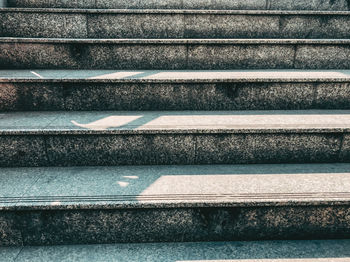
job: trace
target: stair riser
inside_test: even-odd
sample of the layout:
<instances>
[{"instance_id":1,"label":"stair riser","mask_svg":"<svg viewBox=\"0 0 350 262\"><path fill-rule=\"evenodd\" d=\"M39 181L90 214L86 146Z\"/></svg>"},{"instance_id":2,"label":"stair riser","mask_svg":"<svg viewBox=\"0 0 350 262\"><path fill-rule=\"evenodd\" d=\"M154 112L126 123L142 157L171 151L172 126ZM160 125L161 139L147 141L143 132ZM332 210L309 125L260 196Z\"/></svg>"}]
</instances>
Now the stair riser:
<instances>
[{"instance_id":1,"label":"stair riser","mask_svg":"<svg viewBox=\"0 0 350 262\"><path fill-rule=\"evenodd\" d=\"M147 13L143 14L69 13L18 12L0 12L0 36L23 37L68 38L341 38L350 38L350 16L342 15L254 15L192 14L159 14Z\"/></svg>"},{"instance_id":2,"label":"stair riser","mask_svg":"<svg viewBox=\"0 0 350 262\"><path fill-rule=\"evenodd\" d=\"M51 42L43 43L19 42L6 43L2 42L0 48L4 52L0 53L0 68L5 69L83 69L120 69L124 70L133 69L217 69L295 69L350 69L350 44L281 44L277 43L259 44L223 44L205 43L199 44L144 43L140 44L112 43Z\"/></svg>"},{"instance_id":3,"label":"stair riser","mask_svg":"<svg viewBox=\"0 0 350 262\"><path fill-rule=\"evenodd\" d=\"M304 1L306 0L252 0L248 1L234 0L218 0L214 1L210 0L187 0L183 1L173 0L164 0L160 1L148 0L137 0L133 1L115 0L78 0L74 1L58 0L8 0L9 6L16 7L45 7L68 8L95 8L140 9L144 8L149 9L254 9L263 10L267 9L294 10L337 10L342 11L350 9L349 1L345 0L326 1L322 0Z\"/></svg>"},{"instance_id":4,"label":"stair riser","mask_svg":"<svg viewBox=\"0 0 350 262\"><path fill-rule=\"evenodd\" d=\"M128 83L91 83L87 82L67 83L29 83L5 83L0 83L0 111L22 111L71 110L75 111L86 110L178 110L267 110L320 109L350 109L350 83L345 82L341 83L245 83Z\"/></svg>"},{"instance_id":5,"label":"stair riser","mask_svg":"<svg viewBox=\"0 0 350 262\"><path fill-rule=\"evenodd\" d=\"M222 164L255 163L313 163L350 162L350 136L346 134L330 133L302 133L282 134L178 134L88 135L0 135L0 146L2 150L0 154L0 166L5 167L36 166L89 166L112 165L146 165L153 164L158 165L165 164L169 165L176 164Z\"/></svg>"},{"instance_id":6,"label":"stair riser","mask_svg":"<svg viewBox=\"0 0 350 262\"><path fill-rule=\"evenodd\" d=\"M38 245L77 244L146 242L183 241L261 240L266 239L309 239L344 238L350 235L350 223L348 218L350 214L349 206L333 206L251 207L211 208L136 209L112 210L64 210L22 211L12 212L3 210L0 214L1 227L0 233L3 237L0 245L5 246Z\"/></svg>"}]
</instances>

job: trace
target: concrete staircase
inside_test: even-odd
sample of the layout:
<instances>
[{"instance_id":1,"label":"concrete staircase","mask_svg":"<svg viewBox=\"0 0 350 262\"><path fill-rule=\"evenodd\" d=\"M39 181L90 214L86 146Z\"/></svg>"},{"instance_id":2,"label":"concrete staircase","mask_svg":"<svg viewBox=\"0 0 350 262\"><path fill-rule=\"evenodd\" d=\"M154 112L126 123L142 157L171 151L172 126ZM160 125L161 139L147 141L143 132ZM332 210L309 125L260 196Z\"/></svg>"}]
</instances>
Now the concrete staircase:
<instances>
[{"instance_id":1,"label":"concrete staircase","mask_svg":"<svg viewBox=\"0 0 350 262\"><path fill-rule=\"evenodd\" d=\"M254 0L250 1L106 0L65 1L61 0L8 0L7 7L0 10L0 246L13 246L14 250L5 247L9 259L20 258L17 248L31 245L102 244L162 242L321 239L350 238L350 11L350 2L344 0L328 1ZM228 244L233 260L236 248L254 244ZM193 250L185 242L180 249ZM217 255L214 259L227 259L232 257ZM315 242L302 242L311 249ZM205 259L200 256L190 256L185 259ZM343 258L349 255L345 251L337 254ZM350 247L347 240L338 245ZM277 242L287 246L295 242ZM169 250L160 243L159 250ZM335 243L323 244L332 249ZM269 256L251 255L257 259ZM197 248L204 251L207 243ZM236 259L247 258L240 253Z\"/></svg>"}]
</instances>

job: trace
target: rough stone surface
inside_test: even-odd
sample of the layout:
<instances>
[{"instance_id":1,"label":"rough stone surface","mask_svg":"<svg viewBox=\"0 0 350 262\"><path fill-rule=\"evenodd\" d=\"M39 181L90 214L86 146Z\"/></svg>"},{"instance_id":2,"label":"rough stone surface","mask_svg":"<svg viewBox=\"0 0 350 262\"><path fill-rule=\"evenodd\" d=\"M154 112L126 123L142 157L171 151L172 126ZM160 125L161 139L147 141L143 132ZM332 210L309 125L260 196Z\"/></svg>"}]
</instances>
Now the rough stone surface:
<instances>
[{"instance_id":1,"label":"rough stone surface","mask_svg":"<svg viewBox=\"0 0 350 262\"><path fill-rule=\"evenodd\" d=\"M16 83L0 83L0 111L67 110L280 110L285 109L289 110L296 109L349 109L350 87L349 83L326 83L322 84L314 83L225 83L182 83L144 83L135 81L134 83L86 83L82 82L62 83L53 82L43 83L20 82Z\"/></svg>"},{"instance_id":2,"label":"rough stone surface","mask_svg":"<svg viewBox=\"0 0 350 262\"><path fill-rule=\"evenodd\" d=\"M16 260L21 262L28 261L46 261L50 260L79 261L116 261L122 262L135 261L163 261L167 262L180 261L223 261L228 260L234 262L238 262L244 260L248 262L258 262L262 260L277 262L285 262L300 261L311 262L315 261L324 262L337 262L341 261L346 262L350 259L349 245L349 240L302 240L287 241L282 241L219 242L189 243L160 243L138 244L91 245L52 246L38 247L24 247ZM6 252L14 252L14 248L1 248Z\"/></svg>"},{"instance_id":3,"label":"rough stone surface","mask_svg":"<svg viewBox=\"0 0 350 262\"><path fill-rule=\"evenodd\" d=\"M10 12L1 12L0 25L0 36L23 37L40 37L83 38L87 38L87 25L86 16L82 14L56 13L44 13Z\"/></svg>"},{"instance_id":4,"label":"rough stone surface","mask_svg":"<svg viewBox=\"0 0 350 262\"><path fill-rule=\"evenodd\" d=\"M152 135L147 136L137 135L132 135L130 136L64 136L50 137L48 141L48 146L47 150L51 165L61 165L65 166L70 165L100 165L151 164L190 164L194 158L194 143L192 135Z\"/></svg>"},{"instance_id":5,"label":"rough stone surface","mask_svg":"<svg viewBox=\"0 0 350 262\"><path fill-rule=\"evenodd\" d=\"M305 13L299 14L295 12L288 13L284 12L275 12L271 13L246 11L192 11L181 12L177 10L161 11L148 10L142 11L128 11L124 10L109 12L103 11L84 11L78 10L62 12L50 9L37 11L21 11L17 9L13 11L2 11L0 18L0 36L25 37L72 38L149 38L153 39L178 38L279 38L296 38L300 39L311 38L350 38L350 20L348 15L335 13Z\"/></svg>"},{"instance_id":6,"label":"rough stone surface","mask_svg":"<svg viewBox=\"0 0 350 262\"><path fill-rule=\"evenodd\" d=\"M302 161L303 162L333 162L338 160L338 154L340 146L340 139L342 138L337 135L327 135L320 134L311 136L306 134L272 135L233 135L214 135L197 137L197 148L196 161L201 164L218 163L222 164L231 163L290 163Z\"/></svg>"},{"instance_id":7,"label":"rough stone surface","mask_svg":"<svg viewBox=\"0 0 350 262\"><path fill-rule=\"evenodd\" d=\"M173 0L164 0L160 1L152 0L134 0L130 1L116 0L83 0L79 1L53 0L8 0L9 6L16 7L43 7L76 8L115 8L122 9L126 8L137 9L143 8L152 9L176 8L193 9L236 9L240 10L249 9L255 9L262 10L266 9L275 10L337 10L341 11L350 9L348 1L344 0L327 1L319 0L306 1L300 0L295 1L293 0L253 0L249 1L229 0L217 0L213 1L209 0L202 1L194 0L177 1Z\"/></svg>"},{"instance_id":8,"label":"rough stone surface","mask_svg":"<svg viewBox=\"0 0 350 262\"><path fill-rule=\"evenodd\" d=\"M149 41L141 40L110 40L106 41L96 40L82 40L78 41L60 40L39 40L17 39L18 43L8 43L9 39L4 39L0 46L5 51L0 54L0 60L1 68L12 68L79 69L162 69L210 69L214 70L251 69L291 69L295 68L306 69L350 69L350 61L348 57L350 53L350 48L347 40L332 41L322 40L222 40L211 41L207 40L153 40Z\"/></svg>"},{"instance_id":9,"label":"rough stone surface","mask_svg":"<svg viewBox=\"0 0 350 262\"><path fill-rule=\"evenodd\" d=\"M44 140L40 137L34 136L0 136L0 166L44 166L48 164L47 159Z\"/></svg>"},{"instance_id":10,"label":"rough stone surface","mask_svg":"<svg viewBox=\"0 0 350 262\"><path fill-rule=\"evenodd\" d=\"M92 14L88 16L88 32L87 34L88 38L179 38L183 37L183 27L184 29L183 15L173 14L115 14Z\"/></svg>"},{"instance_id":11,"label":"rough stone surface","mask_svg":"<svg viewBox=\"0 0 350 262\"><path fill-rule=\"evenodd\" d=\"M0 111L8 111L15 110L22 111L45 110L65 110L65 105L63 95L62 86L59 84L47 84L47 85L31 83L23 84L25 83L0 83Z\"/></svg>"},{"instance_id":12,"label":"rough stone surface","mask_svg":"<svg viewBox=\"0 0 350 262\"><path fill-rule=\"evenodd\" d=\"M340 238L346 237L350 233L349 214L349 206L319 206L305 207L298 206L294 207L264 207L242 208L193 208L171 209L140 209L118 210L79 210L23 211L2 213L2 218L7 222L15 217L18 221L11 231L21 232L24 245L82 244L140 242L199 241L261 240L266 239L307 239ZM14 243L10 235L7 245Z\"/></svg>"}]
</instances>

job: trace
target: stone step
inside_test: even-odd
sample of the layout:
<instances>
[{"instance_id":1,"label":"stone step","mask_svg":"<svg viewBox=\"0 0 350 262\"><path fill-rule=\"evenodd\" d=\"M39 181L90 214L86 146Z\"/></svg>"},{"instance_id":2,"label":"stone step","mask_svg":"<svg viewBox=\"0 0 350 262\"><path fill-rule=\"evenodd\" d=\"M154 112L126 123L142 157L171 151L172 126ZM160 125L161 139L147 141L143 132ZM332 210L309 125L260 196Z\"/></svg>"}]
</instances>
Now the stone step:
<instances>
[{"instance_id":1,"label":"stone step","mask_svg":"<svg viewBox=\"0 0 350 262\"><path fill-rule=\"evenodd\" d=\"M307 1L303 0L251 0L247 1L237 0L186 0L182 1L174 0L163 0L159 1L149 0L134 0L130 1L120 0L73 0L69 1L65 0L7 0L9 7L25 7L36 8L40 7L61 8L94 8L129 9L246 9L269 10L336 10L341 11L346 10L350 10L350 3L346 0L334 0L330 1L318 0Z\"/></svg>"},{"instance_id":2,"label":"stone step","mask_svg":"<svg viewBox=\"0 0 350 262\"><path fill-rule=\"evenodd\" d=\"M184 261L219 261L242 262L312 262L346 262L350 261L350 239L342 240L284 240L280 241L222 242L201 242L179 243L152 243L130 244L111 244L105 245L101 244L91 245L41 246L11 247L0 248L1 255L7 262L42 261L64 261L85 262L108 261L122 262L137 261L161 261L165 262Z\"/></svg>"},{"instance_id":3,"label":"stone step","mask_svg":"<svg viewBox=\"0 0 350 262\"><path fill-rule=\"evenodd\" d=\"M350 69L350 39L327 40L323 39L196 39L85 39L13 38L1 37L0 42L0 69L120 69L124 70L151 69L192 69L196 70L205 69L217 70L232 69Z\"/></svg>"},{"instance_id":4,"label":"stone step","mask_svg":"<svg viewBox=\"0 0 350 262\"><path fill-rule=\"evenodd\" d=\"M350 235L350 164L321 164L307 165L267 165L153 166L93 167L45 168L0 168L0 196L1 245L10 246L72 244L121 243L142 242L260 240L267 239L305 239L344 238Z\"/></svg>"},{"instance_id":5,"label":"stone step","mask_svg":"<svg viewBox=\"0 0 350 262\"><path fill-rule=\"evenodd\" d=\"M350 38L350 12L314 11L253 11L231 10L112 10L104 9L100 10L62 9L0 9L0 37L33 37L56 38L140 38L156 39L173 38L288 38L326 38L333 39Z\"/></svg>"},{"instance_id":6,"label":"stone step","mask_svg":"<svg viewBox=\"0 0 350 262\"><path fill-rule=\"evenodd\" d=\"M171 164L217 164L260 163L295 163L350 162L350 110L301 110L299 111L105 111L95 112L91 111L73 112L16 112L0 114L0 167L26 166L85 166Z\"/></svg>"},{"instance_id":7,"label":"stone step","mask_svg":"<svg viewBox=\"0 0 350 262\"><path fill-rule=\"evenodd\" d=\"M308 109L350 109L350 71L342 70L293 70L207 71L154 71L150 70L134 71L94 70L0 70L0 111L14 111L67 110L71 111L90 110L251 110L285 110Z\"/></svg>"}]
</instances>

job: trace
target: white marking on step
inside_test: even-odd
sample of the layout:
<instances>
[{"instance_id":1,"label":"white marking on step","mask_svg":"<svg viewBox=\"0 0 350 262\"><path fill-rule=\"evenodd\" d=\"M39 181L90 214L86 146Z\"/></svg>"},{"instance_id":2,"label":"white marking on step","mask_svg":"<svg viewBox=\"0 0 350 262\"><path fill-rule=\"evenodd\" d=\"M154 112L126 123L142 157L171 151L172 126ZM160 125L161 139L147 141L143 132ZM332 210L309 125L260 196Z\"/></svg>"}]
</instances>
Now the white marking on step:
<instances>
[{"instance_id":1,"label":"white marking on step","mask_svg":"<svg viewBox=\"0 0 350 262\"><path fill-rule=\"evenodd\" d=\"M130 183L126 182L118 181L117 183L122 187L127 187L129 184Z\"/></svg>"},{"instance_id":2,"label":"white marking on step","mask_svg":"<svg viewBox=\"0 0 350 262\"><path fill-rule=\"evenodd\" d=\"M43 77L39 74L33 71L30 71L31 73L40 78L42 79L45 77Z\"/></svg>"}]
</instances>

